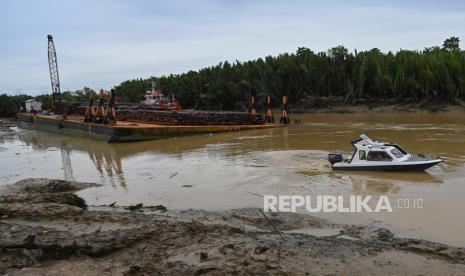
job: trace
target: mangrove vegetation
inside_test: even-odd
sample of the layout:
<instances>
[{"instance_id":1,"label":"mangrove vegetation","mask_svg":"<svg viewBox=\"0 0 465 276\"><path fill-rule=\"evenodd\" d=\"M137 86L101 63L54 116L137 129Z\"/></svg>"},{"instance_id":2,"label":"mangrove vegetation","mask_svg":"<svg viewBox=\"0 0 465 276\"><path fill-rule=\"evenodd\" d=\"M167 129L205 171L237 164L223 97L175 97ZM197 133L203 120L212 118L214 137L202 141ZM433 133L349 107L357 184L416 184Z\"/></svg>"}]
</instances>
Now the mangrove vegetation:
<instances>
[{"instance_id":1,"label":"mangrove vegetation","mask_svg":"<svg viewBox=\"0 0 465 276\"><path fill-rule=\"evenodd\" d=\"M452 37L445 40L442 46L428 47L421 51L404 50L384 53L376 48L366 51L358 51L350 52L343 46L334 47L325 52L316 53L307 48L301 47L295 53L272 56L244 62L238 61L231 63L226 61L214 66L181 74L125 81L116 87L119 96L128 101L136 102L142 98L151 80L155 81L161 90L175 95L185 107L227 110L242 108L252 95L262 100L267 95L271 95L276 103L285 95L289 96L291 105L297 106L302 105L310 98L319 97L341 97L348 105L375 99L382 102L401 103L429 102L436 103L462 103L465 96L465 51L460 50L458 37Z\"/></svg>"}]
</instances>

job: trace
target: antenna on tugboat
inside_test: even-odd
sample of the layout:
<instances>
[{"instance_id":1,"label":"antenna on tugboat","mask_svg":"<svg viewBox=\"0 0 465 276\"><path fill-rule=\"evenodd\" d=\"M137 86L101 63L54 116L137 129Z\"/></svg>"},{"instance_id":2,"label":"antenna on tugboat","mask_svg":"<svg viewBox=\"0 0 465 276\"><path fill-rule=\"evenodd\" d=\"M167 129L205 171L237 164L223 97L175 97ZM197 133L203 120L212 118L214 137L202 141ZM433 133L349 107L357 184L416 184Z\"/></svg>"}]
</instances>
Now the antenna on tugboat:
<instances>
[{"instance_id":1,"label":"antenna on tugboat","mask_svg":"<svg viewBox=\"0 0 465 276\"><path fill-rule=\"evenodd\" d=\"M151 83L151 92L154 93L155 91L155 84L152 78Z\"/></svg>"}]
</instances>

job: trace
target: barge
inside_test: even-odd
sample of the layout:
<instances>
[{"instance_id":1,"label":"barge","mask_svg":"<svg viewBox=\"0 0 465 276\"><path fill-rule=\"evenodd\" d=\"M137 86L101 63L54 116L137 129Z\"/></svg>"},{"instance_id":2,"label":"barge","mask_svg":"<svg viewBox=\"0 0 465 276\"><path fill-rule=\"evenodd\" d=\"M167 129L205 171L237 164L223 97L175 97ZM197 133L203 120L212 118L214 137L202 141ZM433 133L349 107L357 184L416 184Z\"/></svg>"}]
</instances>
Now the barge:
<instances>
[{"instance_id":1,"label":"barge","mask_svg":"<svg viewBox=\"0 0 465 276\"><path fill-rule=\"evenodd\" d=\"M19 127L24 128L50 132L84 138L94 139L113 143L160 139L184 135L189 135L224 132L254 129L263 129L284 126L277 124L227 125L164 125L140 122L122 121L116 121L115 124L98 124L82 121L82 117L78 116L69 116L65 119L59 115L44 115L29 113L18 113Z\"/></svg>"}]
</instances>

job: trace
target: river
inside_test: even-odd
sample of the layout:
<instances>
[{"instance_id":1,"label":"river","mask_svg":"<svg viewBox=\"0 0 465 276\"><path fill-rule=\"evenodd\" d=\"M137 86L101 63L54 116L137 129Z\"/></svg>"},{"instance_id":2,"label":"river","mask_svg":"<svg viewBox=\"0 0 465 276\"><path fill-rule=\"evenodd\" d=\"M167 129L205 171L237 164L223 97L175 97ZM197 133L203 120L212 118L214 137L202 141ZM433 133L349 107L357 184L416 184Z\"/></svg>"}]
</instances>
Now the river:
<instances>
[{"instance_id":1,"label":"river","mask_svg":"<svg viewBox=\"0 0 465 276\"><path fill-rule=\"evenodd\" d=\"M298 119L301 123L282 128L172 138L153 141L119 144L111 144L19 129L0 135L0 185L7 185L23 178L36 177L55 178L100 183L104 186L78 192L91 205L103 205L115 202L119 205L137 204L154 205L162 204L171 209L199 208L213 210L247 207L263 207L262 195L371 195L376 198L386 194L392 203L402 199L414 200L421 199L422 208L394 208L393 212L367 213L318 213L314 215L343 223L361 223L388 228L400 236L428 239L458 246L465 246L465 222L463 218L465 207L465 113L372 113L350 114L301 114L292 116L293 120ZM363 133L374 138L398 143L410 152L438 155L444 158L445 162L424 172L385 173L375 172L333 172L326 159L329 152L338 151L350 156L352 149L350 142Z\"/></svg>"}]
</instances>

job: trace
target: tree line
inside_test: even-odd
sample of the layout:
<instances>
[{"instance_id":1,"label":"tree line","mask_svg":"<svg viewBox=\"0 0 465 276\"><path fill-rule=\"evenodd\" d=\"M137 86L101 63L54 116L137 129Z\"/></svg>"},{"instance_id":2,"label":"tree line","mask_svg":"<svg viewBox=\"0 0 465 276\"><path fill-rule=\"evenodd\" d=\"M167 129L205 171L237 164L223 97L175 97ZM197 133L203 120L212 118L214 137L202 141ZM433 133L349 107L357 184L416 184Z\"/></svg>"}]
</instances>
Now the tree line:
<instances>
[{"instance_id":1,"label":"tree line","mask_svg":"<svg viewBox=\"0 0 465 276\"><path fill-rule=\"evenodd\" d=\"M262 103L268 94L272 96L276 105L284 95L289 96L290 106L300 106L312 98L342 98L346 104L354 104L368 100L388 101L392 103L411 103L420 102L443 103L463 103L465 99L465 51L460 50L458 37L452 37L445 40L442 46L427 47L423 50L402 50L384 53L376 48L370 50L349 52L344 46L337 46L323 52L316 52L304 47L298 48L295 53L286 53L244 62L236 61L232 63L226 61L214 66L184 73L141 79L127 80L114 87L120 102L139 103L153 80L165 94L173 94L185 108L191 108L217 110L240 110L246 107L253 95ZM0 117L13 112L19 101L31 96L14 96L0 95ZM63 92L63 99L68 100L86 102L90 94L96 91L86 87L81 90ZM44 102L48 107L51 100L47 94L35 97Z\"/></svg>"},{"instance_id":2,"label":"tree line","mask_svg":"<svg viewBox=\"0 0 465 276\"><path fill-rule=\"evenodd\" d=\"M30 99L35 99L41 102L44 109L50 109L52 106L52 98L51 94L45 94L34 96L24 94L16 95L0 94L0 117L15 117L18 112L19 112L23 102ZM87 103L89 98L91 94L95 96L97 93L92 89L87 87L83 87L85 88L73 91L66 91L62 93L62 99L66 101L79 102L83 103Z\"/></svg>"},{"instance_id":3,"label":"tree line","mask_svg":"<svg viewBox=\"0 0 465 276\"><path fill-rule=\"evenodd\" d=\"M366 51L349 52L344 46L337 46L326 51L316 53L307 48L301 47L294 53L286 53L244 62L237 61L232 63L226 61L214 66L181 74L124 81L115 87L118 95L127 101L136 102L140 101L149 85L153 79L161 90L175 95L184 107L222 110L241 109L252 95L262 100L270 94L277 103L283 95L289 96L291 105L298 105L313 97L340 97L350 104L365 99L377 99L400 103L424 101L438 103L452 103L463 102L465 95L465 51L459 49L459 37L452 37L445 40L442 47L436 46L426 48L420 51L404 50L384 53L376 48Z\"/></svg>"}]
</instances>

